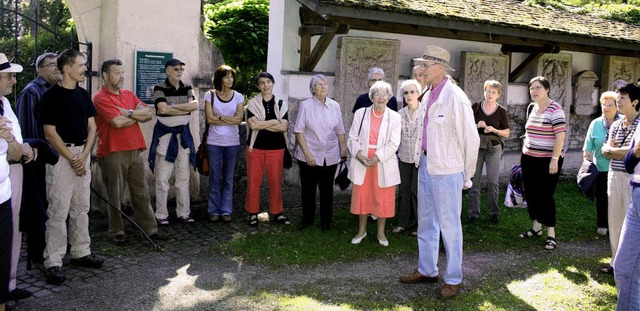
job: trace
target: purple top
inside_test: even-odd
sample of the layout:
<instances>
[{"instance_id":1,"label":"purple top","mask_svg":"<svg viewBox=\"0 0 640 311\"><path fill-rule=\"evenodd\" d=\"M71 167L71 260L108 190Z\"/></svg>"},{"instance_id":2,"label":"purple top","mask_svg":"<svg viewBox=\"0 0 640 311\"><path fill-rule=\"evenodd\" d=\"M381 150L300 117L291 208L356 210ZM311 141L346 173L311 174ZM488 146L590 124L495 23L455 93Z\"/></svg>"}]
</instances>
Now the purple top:
<instances>
[{"instance_id":1,"label":"purple top","mask_svg":"<svg viewBox=\"0 0 640 311\"><path fill-rule=\"evenodd\" d=\"M435 102L439 96L443 88L447 81L448 77L445 77L441 83L431 90L430 96L427 103L427 111L425 114L424 124L423 131L422 149L426 151L427 149L427 127L429 119L429 111L431 107Z\"/></svg>"}]
</instances>

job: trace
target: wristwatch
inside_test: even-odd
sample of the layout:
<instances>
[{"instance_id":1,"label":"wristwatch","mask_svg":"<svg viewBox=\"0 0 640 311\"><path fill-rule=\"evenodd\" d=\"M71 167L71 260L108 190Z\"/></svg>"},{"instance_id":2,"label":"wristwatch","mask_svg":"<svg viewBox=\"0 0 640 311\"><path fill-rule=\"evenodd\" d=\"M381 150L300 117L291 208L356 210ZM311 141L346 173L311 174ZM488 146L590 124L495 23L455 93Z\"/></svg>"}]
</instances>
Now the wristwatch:
<instances>
[{"instance_id":1,"label":"wristwatch","mask_svg":"<svg viewBox=\"0 0 640 311\"><path fill-rule=\"evenodd\" d=\"M133 114L133 110L129 109L131 110L128 110L127 117L131 118Z\"/></svg>"}]
</instances>

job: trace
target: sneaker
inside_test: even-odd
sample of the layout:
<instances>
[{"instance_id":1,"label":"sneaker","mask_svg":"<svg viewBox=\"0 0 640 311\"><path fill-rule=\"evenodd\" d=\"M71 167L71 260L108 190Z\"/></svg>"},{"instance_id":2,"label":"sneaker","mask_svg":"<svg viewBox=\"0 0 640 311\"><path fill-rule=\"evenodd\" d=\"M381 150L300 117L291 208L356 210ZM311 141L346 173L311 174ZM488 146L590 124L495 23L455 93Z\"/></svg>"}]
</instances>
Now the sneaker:
<instances>
[{"instance_id":1,"label":"sneaker","mask_svg":"<svg viewBox=\"0 0 640 311\"><path fill-rule=\"evenodd\" d=\"M392 232L398 234L399 234L405 231L405 228L403 227L398 226L398 227L393 228Z\"/></svg>"},{"instance_id":2,"label":"sneaker","mask_svg":"<svg viewBox=\"0 0 640 311\"><path fill-rule=\"evenodd\" d=\"M61 267L57 266L53 266L55 267L48 268L46 271L46 282L50 284L59 285L63 283L66 279L65 274L61 271Z\"/></svg>"},{"instance_id":3,"label":"sneaker","mask_svg":"<svg viewBox=\"0 0 640 311\"><path fill-rule=\"evenodd\" d=\"M104 259L95 255L91 254L80 258L72 258L70 262L70 264L83 267L92 268L99 268L103 265L104 261Z\"/></svg>"},{"instance_id":4,"label":"sneaker","mask_svg":"<svg viewBox=\"0 0 640 311\"><path fill-rule=\"evenodd\" d=\"M597 230L597 234L601 236L603 236L607 235L608 231L608 229L606 228L598 228Z\"/></svg>"},{"instance_id":5,"label":"sneaker","mask_svg":"<svg viewBox=\"0 0 640 311\"><path fill-rule=\"evenodd\" d=\"M168 219L164 218L165 219L157 219L158 224L162 226L170 225L169 224L169 223Z\"/></svg>"},{"instance_id":6,"label":"sneaker","mask_svg":"<svg viewBox=\"0 0 640 311\"><path fill-rule=\"evenodd\" d=\"M154 240L156 240L165 241L169 239L169 234L165 233L161 231L158 231L148 237Z\"/></svg>"},{"instance_id":7,"label":"sneaker","mask_svg":"<svg viewBox=\"0 0 640 311\"><path fill-rule=\"evenodd\" d=\"M188 224L192 224L196 221L194 219L188 216L186 217L180 217L179 220L181 223Z\"/></svg>"}]
</instances>

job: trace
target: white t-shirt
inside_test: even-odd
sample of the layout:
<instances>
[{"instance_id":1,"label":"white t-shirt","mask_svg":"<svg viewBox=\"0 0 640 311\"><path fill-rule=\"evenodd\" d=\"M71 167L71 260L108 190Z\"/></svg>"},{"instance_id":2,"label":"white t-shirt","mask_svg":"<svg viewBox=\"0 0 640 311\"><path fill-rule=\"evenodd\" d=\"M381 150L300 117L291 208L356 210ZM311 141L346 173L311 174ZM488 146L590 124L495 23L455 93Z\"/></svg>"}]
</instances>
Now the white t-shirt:
<instances>
[{"instance_id":1,"label":"white t-shirt","mask_svg":"<svg viewBox=\"0 0 640 311\"><path fill-rule=\"evenodd\" d=\"M240 145L240 142L238 125L210 125L207 140L207 145L224 146L224 147L231 146L235 146ZM234 116L236 112L238 104L244 104L244 99L243 95L233 90L233 97L227 102L222 102L216 94L213 100L213 115L230 116ZM211 105L211 92L207 92L204 97L205 105Z\"/></svg>"}]
</instances>

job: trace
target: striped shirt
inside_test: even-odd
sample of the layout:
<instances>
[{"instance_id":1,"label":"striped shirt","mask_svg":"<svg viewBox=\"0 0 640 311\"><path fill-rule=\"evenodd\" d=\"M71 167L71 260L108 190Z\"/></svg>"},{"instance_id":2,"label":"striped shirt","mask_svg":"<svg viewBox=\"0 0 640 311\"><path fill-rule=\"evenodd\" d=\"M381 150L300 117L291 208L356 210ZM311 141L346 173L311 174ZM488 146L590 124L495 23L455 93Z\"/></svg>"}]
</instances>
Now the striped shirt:
<instances>
[{"instance_id":1,"label":"striped shirt","mask_svg":"<svg viewBox=\"0 0 640 311\"><path fill-rule=\"evenodd\" d=\"M417 108L415 112L414 110L413 116L409 116L408 106L403 108L398 112L401 117L401 141L398 150L397 155L400 161L407 163L414 163L414 155L415 143L419 132L418 123L418 115Z\"/></svg>"},{"instance_id":2,"label":"striped shirt","mask_svg":"<svg viewBox=\"0 0 640 311\"><path fill-rule=\"evenodd\" d=\"M627 118L621 118L612 123L609 134L609 141L613 143L613 147L620 148L630 147L633 140L634 134L638 125L640 118L636 118L631 126L624 128L623 120ZM610 170L626 172L625 169L623 159L618 160L612 159L610 163Z\"/></svg>"},{"instance_id":3,"label":"striped shirt","mask_svg":"<svg viewBox=\"0 0 640 311\"><path fill-rule=\"evenodd\" d=\"M552 157L554 145L556 141L556 134L566 132L565 114L561 106L556 102L552 101L551 104L539 115L534 107L531 111L525 126L526 133L523 146L523 153L533 157ZM564 156L564 147L561 155Z\"/></svg>"}]
</instances>

